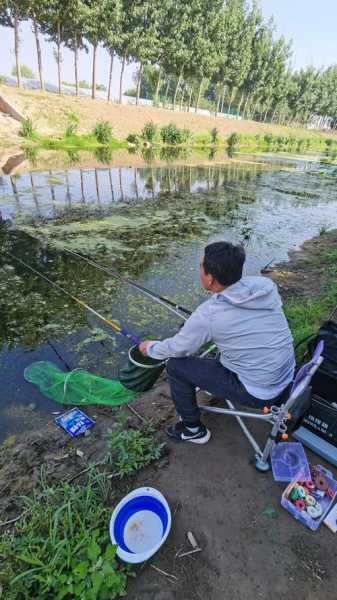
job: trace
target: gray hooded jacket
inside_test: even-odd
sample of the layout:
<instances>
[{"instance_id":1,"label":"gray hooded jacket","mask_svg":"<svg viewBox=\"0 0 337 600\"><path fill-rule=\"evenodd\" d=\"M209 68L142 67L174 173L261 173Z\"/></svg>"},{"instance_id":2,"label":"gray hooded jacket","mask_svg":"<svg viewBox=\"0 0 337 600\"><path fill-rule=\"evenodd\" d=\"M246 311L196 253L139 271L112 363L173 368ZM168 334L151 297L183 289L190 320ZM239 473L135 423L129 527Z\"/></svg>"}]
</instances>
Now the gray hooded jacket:
<instances>
[{"instance_id":1,"label":"gray hooded jacket","mask_svg":"<svg viewBox=\"0 0 337 600\"><path fill-rule=\"evenodd\" d=\"M163 341L152 341L148 348L149 356L159 359L174 357L183 357L196 353L204 343L213 341L220 352L220 361L224 367L234 372L250 394L261 400L269 400L277 397L293 379L295 363L292 337L282 307L282 303L275 284L269 278L258 276L246 276L220 293L213 294L211 298L203 303L196 309L176 335Z\"/></svg>"}]
</instances>

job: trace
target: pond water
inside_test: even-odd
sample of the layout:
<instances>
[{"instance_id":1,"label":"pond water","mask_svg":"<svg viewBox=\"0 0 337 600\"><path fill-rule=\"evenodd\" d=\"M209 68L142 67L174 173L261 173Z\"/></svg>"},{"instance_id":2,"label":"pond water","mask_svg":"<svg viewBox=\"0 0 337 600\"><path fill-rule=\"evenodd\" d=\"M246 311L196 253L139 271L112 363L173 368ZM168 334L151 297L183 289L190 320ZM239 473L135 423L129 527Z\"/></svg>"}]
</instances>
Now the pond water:
<instances>
[{"instance_id":1,"label":"pond water","mask_svg":"<svg viewBox=\"0 0 337 600\"><path fill-rule=\"evenodd\" d=\"M247 254L245 273L258 274L267 263L286 259L289 251L322 230L337 227L337 195L335 169L313 161L258 156L204 166L175 165L135 168L112 167L56 169L0 177L0 242L2 251L0 261L0 440L9 432L33 427L41 414L62 409L24 381L23 369L36 360L50 360L64 370L80 367L110 378L117 376L119 368L126 360L129 341L115 335L108 327L15 261L11 255L19 257L104 315L120 322L124 327L141 338L160 338L175 332L182 321L138 292L68 253L74 250L192 309L206 297L199 287L198 265L205 243L222 239L244 243Z\"/></svg>"}]
</instances>

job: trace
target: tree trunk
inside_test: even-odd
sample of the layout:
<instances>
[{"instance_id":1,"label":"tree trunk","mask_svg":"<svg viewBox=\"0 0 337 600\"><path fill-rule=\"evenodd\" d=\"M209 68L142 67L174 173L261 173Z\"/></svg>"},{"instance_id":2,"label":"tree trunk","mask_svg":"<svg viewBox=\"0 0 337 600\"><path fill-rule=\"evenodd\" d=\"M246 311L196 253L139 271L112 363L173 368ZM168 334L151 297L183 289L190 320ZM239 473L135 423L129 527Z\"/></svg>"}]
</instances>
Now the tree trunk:
<instances>
[{"instance_id":1,"label":"tree trunk","mask_svg":"<svg viewBox=\"0 0 337 600\"><path fill-rule=\"evenodd\" d=\"M202 78L199 87L198 93L197 100L195 108L195 112L196 114L199 106L199 105L201 94L203 82L203 80Z\"/></svg>"},{"instance_id":2,"label":"tree trunk","mask_svg":"<svg viewBox=\"0 0 337 600\"><path fill-rule=\"evenodd\" d=\"M267 105L267 106L264 116L263 122L265 123L266 121L267 116L271 105L271 101L269 101Z\"/></svg>"},{"instance_id":3,"label":"tree trunk","mask_svg":"<svg viewBox=\"0 0 337 600\"><path fill-rule=\"evenodd\" d=\"M60 22L58 19L57 26L57 59L58 79L58 90L59 96L61 93L61 49L60 51L61 45L61 29Z\"/></svg>"},{"instance_id":4,"label":"tree trunk","mask_svg":"<svg viewBox=\"0 0 337 600\"><path fill-rule=\"evenodd\" d=\"M215 112L215 116L216 118L220 109L220 104L221 96L221 92L220 94L219 92L218 97L216 104Z\"/></svg>"},{"instance_id":5,"label":"tree trunk","mask_svg":"<svg viewBox=\"0 0 337 600\"><path fill-rule=\"evenodd\" d=\"M93 54L92 73L92 99L95 99L96 95L96 58L97 48L97 44L94 44L93 47Z\"/></svg>"},{"instance_id":6,"label":"tree trunk","mask_svg":"<svg viewBox=\"0 0 337 600\"><path fill-rule=\"evenodd\" d=\"M74 41L74 64L75 80L76 96L80 95L79 94L79 86L78 67L78 43L77 34L75 34Z\"/></svg>"},{"instance_id":7,"label":"tree trunk","mask_svg":"<svg viewBox=\"0 0 337 600\"><path fill-rule=\"evenodd\" d=\"M110 101L111 97L112 76L113 72L114 54L114 50L110 50L110 68L109 72L108 91L107 100Z\"/></svg>"},{"instance_id":8,"label":"tree trunk","mask_svg":"<svg viewBox=\"0 0 337 600\"><path fill-rule=\"evenodd\" d=\"M190 91L188 103L188 112L190 112L192 98L193 92L193 86L192 86Z\"/></svg>"},{"instance_id":9,"label":"tree trunk","mask_svg":"<svg viewBox=\"0 0 337 600\"><path fill-rule=\"evenodd\" d=\"M246 112L250 98L250 93L248 93L246 99L243 112L243 120L244 118L245 120Z\"/></svg>"},{"instance_id":10,"label":"tree trunk","mask_svg":"<svg viewBox=\"0 0 337 600\"><path fill-rule=\"evenodd\" d=\"M170 85L170 79L168 78L167 82L164 96L163 105L166 106L167 98L168 93Z\"/></svg>"},{"instance_id":11,"label":"tree trunk","mask_svg":"<svg viewBox=\"0 0 337 600\"><path fill-rule=\"evenodd\" d=\"M22 88L21 72L21 68L19 52L20 39L19 36L19 20L17 15L15 15L14 20L14 25L15 57L16 61L17 77L17 84L18 88Z\"/></svg>"},{"instance_id":12,"label":"tree trunk","mask_svg":"<svg viewBox=\"0 0 337 600\"><path fill-rule=\"evenodd\" d=\"M183 85L181 97L180 104L180 111L182 111L184 98L186 86L184 85Z\"/></svg>"},{"instance_id":13,"label":"tree trunk","mask_svg":"<svg viewBox=\"0 0 337 600\"><path fill-rule=\"evenodd\" d=\"M136 102L137 107L139 103L140 94L141 84L143 69L143 63L140 63L140 66L138 76L137 85Z\"/></svg>"},{"instance_id":14,"label":"tree trunk","mask_svg":"<svg viewBox=\"0 0 337 600\"><path fill-rule=\"evenodd\" d=\"M35 37L36 43L38 66L39 73L40 85L41 90L44 90L44 83L42 73L43 70L42 65L42 58L40 42L39 37L39 33L38 26L34 15L33 17L33 29Z\"/></svg>"},{"instance_id":15,"label":"tree trunk","mask_svg":"<svg viewBox=\"0 0 337 600\"><path fill-rule=\"evenodd\" d=\"M229 99L228 111L227 109L228 114L232 114L230 113L231 109L231 106L234 99L235 90L234 86L231 91L230 100Z\"/></svg>"},{"instance_id":16,"label":"tree trunk","mask_svg":"<svg viewBox=\"0 0 337 600\"><path fill-rule=\"evenodd\" d=\"M254 117L258 103L258 100L256 100L256 101L253 108L251 117L252 119L253 121L254 119Z\"/></svg>"},{"instance_id":17,"label":"tree trunk","mask_svg":"<svg viewBox=\"0 0 337 600\"><path fill-rule=\"evenodd\" d=\"M237 109L237 113L240 114L241 105L242 105L244 97L244 92L242 92L241 96Z\"/></svg>"},{"instance_id":18,"label":"tree trunk","mask_svg":"<svg viewBox=\"0 0 337 600\"><path fill-rule=\"evenodd\" d=\"M224 103L226 91L226 85L223 85L222 97L221 104L220 112L223 113Z\"/></svg>"},{"instance_id":19,"label":"tree trunk","mask_svg":"<svg viewBox=\"0 0 337 600\"><path fill-rule=\"evenodd\" d=\"M154 105L157 105L158 101L159 94L161 83L161 67L159 67L158 73L158 77L156 87L154 99Z\"/></svg>"},{"instance_id":20,"label":"tree trunk","mask_svg":"<svg viewBox=\"0 0 337 600\"><path fill-rule=\"evenodd\" d=\"M120 76L120 80L119 99L119 103L122 104L122 91L123 81L123 77L125 66L127 55L127 50L125 50L123 57L121 71Z\"/></svg>"},{"instance_id":21,"label":"tree trunk","mask_svg":"<svg viewBox=\"0 0 337 600\"><path fill-rule=\"evenodd\" d=\"M176 102L177 98L178 90L179 89L182 77L184 66L182 66L179 76L175 91L173 102L173 110L175 110L176 106Z\"/></svg>"}]
</instances>

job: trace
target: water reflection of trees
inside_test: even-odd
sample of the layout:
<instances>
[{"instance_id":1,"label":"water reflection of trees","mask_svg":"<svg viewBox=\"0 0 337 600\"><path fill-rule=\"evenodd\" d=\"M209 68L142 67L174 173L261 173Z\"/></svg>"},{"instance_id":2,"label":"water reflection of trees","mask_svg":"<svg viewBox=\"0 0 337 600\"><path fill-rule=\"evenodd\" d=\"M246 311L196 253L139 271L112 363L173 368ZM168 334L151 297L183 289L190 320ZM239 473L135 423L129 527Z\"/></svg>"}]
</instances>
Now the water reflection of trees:
<instances>
[{"instance_id":1,"label":"water reflection of trees","mask_svg":"<svg viewBox=\"0 0 337 600\"><path fill-rule=\"evenodd\" d=\"M31 173L29 177L30 190L19 191L18 182L19 176L11 175L9 181L17 215L24 207L23 198L30 192L34 207L32 212L25 210L25 218L55 218L56 214L78 212L80 205L87 205L90 211L106 212L110 205L116 206L116 202L141 201L150 197L154 200L162 195L183 196L191 194L210 193L214 195L228 193L235 193L244 197L245 188L249 187L250 199L254 200L256 187L254 183L261 172L261 167L253 164L247 169L240 164L227 163L223 165L211 165L196 167L188 165L169 165L162 167L152 165L141 168L113 168L77 169L58 171L51 170L38 174L40 184L36 187L35 174ZM40 207L41 197L44 205ZM44 193L49 189L49 194Z\"/></svg>"}]
</instances>

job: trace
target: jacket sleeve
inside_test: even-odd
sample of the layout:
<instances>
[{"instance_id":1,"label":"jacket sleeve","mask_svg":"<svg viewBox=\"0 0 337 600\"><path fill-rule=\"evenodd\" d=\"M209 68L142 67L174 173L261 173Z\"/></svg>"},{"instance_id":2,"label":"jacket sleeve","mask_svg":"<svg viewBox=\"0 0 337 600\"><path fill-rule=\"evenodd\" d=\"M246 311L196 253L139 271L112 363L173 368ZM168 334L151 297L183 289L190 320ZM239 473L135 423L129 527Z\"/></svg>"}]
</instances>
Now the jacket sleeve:
<instances>
[{"instance_id":1,"label":"jacket sleeve","mask_svg":"<svg viewBox=\"0 0 337 600\"><path fill-rule=\"evenodd\" d=\"M151 341L147 351L149 356L156 359L165 359L173 357L184 357L193 354L205 343L212 339L210 331L209 322L207 318L199 308L188 319L178 333L174 336L161 341Z\"/></svg>"}]
</instances>

